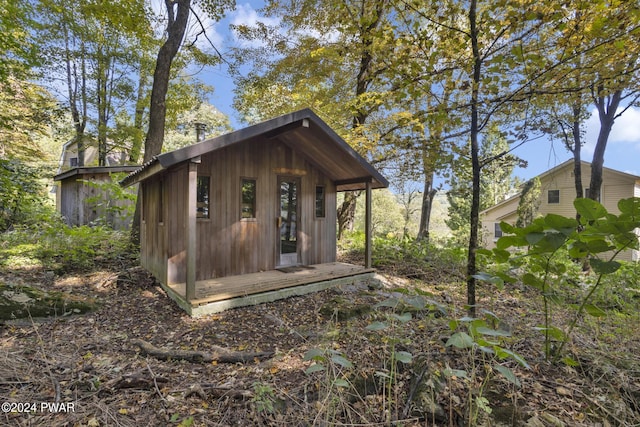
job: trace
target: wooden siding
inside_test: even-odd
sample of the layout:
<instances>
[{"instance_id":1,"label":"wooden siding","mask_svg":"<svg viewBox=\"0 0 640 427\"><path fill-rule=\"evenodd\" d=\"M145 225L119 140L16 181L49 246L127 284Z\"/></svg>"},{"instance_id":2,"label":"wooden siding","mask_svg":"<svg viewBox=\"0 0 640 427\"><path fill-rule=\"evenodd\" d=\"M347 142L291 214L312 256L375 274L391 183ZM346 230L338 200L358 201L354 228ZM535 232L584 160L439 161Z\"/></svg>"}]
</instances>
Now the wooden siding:
<instances>
[{"instance_id":1,"label":"wooden siding","mask_svg":"<svg viewBox=\"0 0 640 427\"><path fill-rule=\"evenodd\" d=\"M336 193L334 184L293 150L277 140L258 139L237 144L202 155L197 174L210 176L210 195L209 218L199 218L196 223L197 237L196 280L202 280L272 270L276 267L279 252L277 220L279 213L279 199L278 176L297 176L300 180L299 198L301 216L298 220L299 255L301 264L318 264L336 261ZM186 279L186 211L188 188L186 163L182 163L144 181L143 200L144 219L141 237L141 263L164 284L184 283ZM256 214L254 219L240 219L242 178L256 179ZM315 185L323 185L326 189L326 218L315 218ZM158 206L163 206L163 225L158 222ZM165 193L163 203L159 201L160 180Z\"/></svg>"},{"instance_id":2,"label":"wooden siding","mask_svg":"<svg viewBox=\"0 0 640 427\"><path fill-rule=\"evenodd\" d=\"M58 209L67 224L71 226L88 225L102 220L115 229L124 230L129 228L131 218L123 218L111 211L106 210L108 205L115 207L125 208L131 205L131 201L114 199L109 192L99 186L111 182L111 175L107 173L83 173L71 175L61 180L58 188L59 196L57 197ZM135 186L126 191L137 192L137 187Z\"/></svg>"}]
</instances>

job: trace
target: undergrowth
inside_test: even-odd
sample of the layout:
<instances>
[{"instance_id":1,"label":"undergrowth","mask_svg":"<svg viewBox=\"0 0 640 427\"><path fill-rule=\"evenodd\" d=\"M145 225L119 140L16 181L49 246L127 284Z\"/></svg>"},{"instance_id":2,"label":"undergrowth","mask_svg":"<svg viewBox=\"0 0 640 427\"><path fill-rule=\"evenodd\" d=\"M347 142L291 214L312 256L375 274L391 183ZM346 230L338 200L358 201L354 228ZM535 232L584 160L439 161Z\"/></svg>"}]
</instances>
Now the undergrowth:
<instances>
[{"instance_id":1,"label":"undergrowth","mask_svg":"<svg viewBox=\"0 0 640 427\"><path fill-rule=\"evenodd\" d=\"M136 252L131 246L129 235L125 232L113 230L106 226L90 226L70 227L58 219L53 219L48 222L15 227L13 230L0 234L0 268L14 270L37 267L53 271L57 274L76 272L89 271L101 265L114 263L118 264L136 257Z\"/></svg>"}]
</instances>

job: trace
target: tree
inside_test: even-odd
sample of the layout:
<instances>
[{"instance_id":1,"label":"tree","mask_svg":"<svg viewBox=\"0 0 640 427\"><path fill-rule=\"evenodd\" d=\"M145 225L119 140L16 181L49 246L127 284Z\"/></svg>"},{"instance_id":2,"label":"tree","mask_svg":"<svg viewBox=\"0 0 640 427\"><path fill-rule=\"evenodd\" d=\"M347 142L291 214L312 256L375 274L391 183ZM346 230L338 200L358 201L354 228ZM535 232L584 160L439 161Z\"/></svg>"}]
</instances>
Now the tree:
<instances>
[{"instance_id":1,"label":"tree","mask_svg":"<svg viewBox=\"0 0 640 427\"><path fill-rule=\"evenodd\" d=\"M184 38L191 10L191 0L164 0L167 16L166 37L158 52L153 78L149 112L149 125L145 140L143 161L146 163L161 152L164 140L165 124L167 111L166 106L166 97L168 89L172 62L179 50ZM226 9L235 6L235 0L202 0L201 4L210 18L218 20L222 17ZM139 238L140 214L140 207L138 201L132 225L132 241L137 242Z\"/></svg>"},{"instance_id":2,"label":"tree","mask_svg":"<svg viewBox=\"0 0 640 427\"><path fill-rule=\"evenodd\" d=\"M522 189L517 211L517 220L515 226L521 228L525 227L531 224L536 217L540 203L541 183L539 178L535 177L524 184Z\"/></svg>"},{"instance_id":3,"label":"tree","mask_svg":"<svg viewBox=\"0 0 640 427\"><path fill-rule=\"evenodd\" d=\"M581 158L581 148L583 144L584 124L588 114L589 105L595 107L600 123L600 127L593 155L588 197L598 201L600 195L604 157L609 136L615 120L638 101L640 94L638 82L638 37L640 33L640 9L635 2L575 1L566 5L556 28L549 29L545 37L548 41L550 55L558 65L546 79L537 82L536 91L539 95L541 108L551 112L557 127L541 126L548 134L561 136L568 150L573 153L576 197L586 196L582 187Z\"/></svg>"},{"instance_id":4,"label":"tree","mask_svg":"<svg viewBox=\"0 0 640 427\"><path fill-rule=\"evenodd\" d=\"M251 70L246 77L236 74L237 87L235 107L251 122L305 107L314 108L357 151L375 165L388 158L385 145L392 143L397 124L391 119L385 102L389 98L387 83L383 77L388 70L388 62L398 47L391 42L393 5L385 0L343 1L306 0L301 2L270 2L265 9L267 17L276 16L282 19L278 27L259 24L254 27L238 26L236 30L240 36L253 44L237 51L236 69L245 64L247 59L251 60ZM342 236L343 230L352 228L358 192L347 192L338 210L338 238Z\"/></svg>"},{"instance_id":5,"label":"tree","mask_svg":"<svg viewBox=\"0 0 640 427\"><path fill-rule=\"evenodd\" d=\"M73 120L78 151L78 165L84 166L84 146L87 134L94 135L98 145L99 165L105 165L108 152L107 142L114 117L133 100L133 82L130 76L138 63L136 52L152 35L142 0L118 0L106 4L92 0L81 0L73 9L52 0L39 0L38 11L41 17L38 33L46 59L43 64L49 86L67 104Z\"/></svg>"},{"instance_id":6,"label":"tree","mask_svg":"<svg viewBox=\"0 0 640 427\"><path fill-rule=\"evenodd\" d=\"M163 151L171 151L197 142L196 131L196 124L201 124L205 126L205 136L212 137L227 133L231 130L229 118L212 105L206 103L202 103L198 106L188 111L180 113L177 119L177 126L167 129Z\"/></svg>"},{"instance_id":7,"label":"tree","mask_svg":"<svg viewBox=\"0 0 640 427\"><path fill-rule=\"evenodd\" d=\"M60 112L55 100L45 89L36 84L15 79L10 77L5 81L0 83L0 159L19 159L26 161L42 157L41 147L38 143L38 138L47 134L49 125Z\"/></svg>"},{"instance_id":8,"label":"tree","mask_svg":"<svg viewBox=\"0 0 640 427\"><path fill-rule=\"evenodd\" d=\"M0 58L0 84L6 85L10 79L23 79L31 74L32 70L39 62L40 56L37 49L39 43L30 31L36 24L33 18L33 9L31 3L18 0L5 0L0 5Z\"/></svg>"}]
</instances>

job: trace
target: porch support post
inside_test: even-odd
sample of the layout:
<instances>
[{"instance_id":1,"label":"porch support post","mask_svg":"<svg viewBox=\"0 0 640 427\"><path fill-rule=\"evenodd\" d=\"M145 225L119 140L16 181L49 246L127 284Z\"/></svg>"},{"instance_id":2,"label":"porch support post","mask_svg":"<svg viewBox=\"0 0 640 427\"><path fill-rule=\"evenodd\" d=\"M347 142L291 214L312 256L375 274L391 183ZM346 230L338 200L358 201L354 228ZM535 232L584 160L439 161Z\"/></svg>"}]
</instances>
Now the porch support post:
<instances>
[{"instance_id":1,"label":"porch support post","mask_svg":"<svg viewBox=\"0 0 640 427\"><path fill-rule=\"evenodd\" d=\"M196 192L197 180L197 165L200 161L199 157L189 162L188 175L187 215L186 234L186 285L185 298L188 303L195 298L195 294L196 288L195 284L196 280L196 247L197 223L196 219L197 207L197 196Z\"/></svg>"},{"instance_id":2,"label":"porch support post","mask_svg":"<svg viewBox=\"0 0 640 427\"><path fill-rule=\"evenodd\" d=\"M372 198L372 184L370 180L366 182L365 199L365 268L371 268L372 266Z\"/></svg>"}]
</instances>

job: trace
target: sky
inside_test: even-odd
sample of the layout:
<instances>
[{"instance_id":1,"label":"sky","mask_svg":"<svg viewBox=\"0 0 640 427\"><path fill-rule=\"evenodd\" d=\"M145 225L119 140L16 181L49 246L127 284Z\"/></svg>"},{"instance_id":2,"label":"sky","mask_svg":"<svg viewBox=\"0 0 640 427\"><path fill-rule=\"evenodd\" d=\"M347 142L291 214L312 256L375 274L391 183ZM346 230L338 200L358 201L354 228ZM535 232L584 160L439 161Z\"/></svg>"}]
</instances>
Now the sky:
<instances>
[{"instance_id":1,"label":"sky","mask_svg":"<svg viewBox=\"0 0 640 427\"><path fill-rule=\"evenodd\" d=\"M640 108L630 108L615 121L605 153L605 167L640 176ZM513 152L528 162L527 169L517 168L514 174L523 179L528 179L540 174L553 167L570 159L571 155L564 147L561 141L537 140L526 143ZM219 22L207 24L209 37L218 49L223 53L238 41L229 29L229 24L251 24L259 20L264 22L267 18L261 18L258 10L264 3L260 0L251 0L247 2L238 2L236 9ZM209 67L200 71L198 77L216 89L208 101L229 117L234 128L238 129L244 126L238 114L233 108L233 83L224 66ZM594 108L586 124L585 145L582 151L582 160L591 161L599 129L598 113ZM278 23L274 18L268 18L270 24Z\"/></svg>"}]
</instances>

